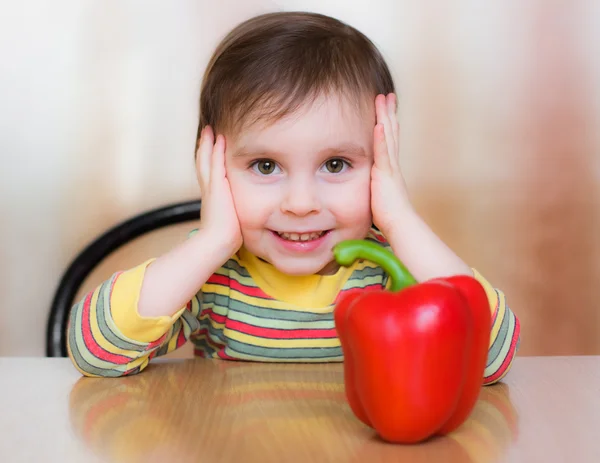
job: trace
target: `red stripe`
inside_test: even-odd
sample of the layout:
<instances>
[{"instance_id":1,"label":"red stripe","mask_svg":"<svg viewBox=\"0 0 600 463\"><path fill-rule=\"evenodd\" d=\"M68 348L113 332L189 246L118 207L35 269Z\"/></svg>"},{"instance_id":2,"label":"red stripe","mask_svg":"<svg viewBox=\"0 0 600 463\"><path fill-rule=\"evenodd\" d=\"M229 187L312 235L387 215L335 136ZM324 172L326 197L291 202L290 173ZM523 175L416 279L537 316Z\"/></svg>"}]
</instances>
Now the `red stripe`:
<instances>
[{"instance_id":1,"label":"red stripe","mask_svg":"<svg viewBox=\"0 0 600 463\"><path fill-rule=\"evenodd\" d=\"M382 233L378 232L374 229L371 229L371 236L375 238L378 241L382 243L387 244L387 240L385 238Z\"/></svg>"},{"instance_id":2,"label":"red stripe","mask_svg":"<svg viewBox=\"0 0 600 463\"><path fill-rule=\"evenodd\" d=\"M213 308L208 308L204 310L203 310L200 316L200 320L206 316L212 320L218 323L224 324L226 322L227 318L227 317L216 313L211 309Z\"/></svg>"},{"instance_id":3,"label":"red stripe","mask_svg":"<svg viewBox=\"0 0 600 463\"><path fill-rule=\"evenodd\" d=\"M224 348L217 352L218 357L225 360L237 360L233 357L232 357L225 353Z\"/></svg>"},{"instance_id":4,"label":"red stripe","mask_svg":"<svg viewBox=\"0 0 600 463\"><path fill-rule=\"evenodd\" d=\"M105 415L107 411L122 410L126 408L126 406L130 401L130 399L126 393L119 393L114 396L109 396L105 399L100 400L92 404L93 405L84 416L83 430L82 433L86 438L88 442L91 440L92 435L92 431L98 420Z\"/></svg>"},{"instance_id":5,"label":"red stripe","mask_svg":"<svg viewBox=\"0 0 600 463\"><path fill-rule=\"evenodd\" d=\"M520 324L519 320L515 316L515 328L508 353L499 369L492 375L484 378L484 384L488 384L494 382L504 374L509 366L515 354L516 345L518 341L520 333Z\"/></svg>"},{"instance_id":6,"label":"red stripe","mask_svg":"<svg viewBox=\"0 0 600 463\"><path fill-rule=\"evenodd\" d=\"M178 348L182 346L187 340L185 336L183 326L180 330L176 344L176 348Z\"/></svg>"},{"instance_id":7,"label":"red stripe","mask_svg":"<svg viewBox=\"0 0 600 463\"><path fill-rule=\"evenodd\" d=\"M271 328L258 327L238 321L229 319L226 327L245 334L272 339L313 339L336 338L337 334L335 328L325 329L307 329L303 330L299 329L295 330L290 330Z\"/></svg>"},{"instance_id":8,"label":"red stripe","mask_svg":"<svg viewBox=\"0 0 600 463\"><path fill-rule=\"evenodd\" d=\"M216 284L231 288L244 294L248 296L270 299L273 299L265 293L260 288L256 287L245 286L236 280L222 275L214 274L207 280L207 284Z\"/></svg>"},{"instance_id":9,"label":"red stripe","mask_svg":"<svg viewBox=\"0 0 600 463\"><path fill-rule=\"evenodd\" d=\"M163 335L155 341L151 342L146 346L145 350L151 350L158 346L159 346L164 342L167 335L166 333Z\"/></svg>"},{"instance_id":10,"label":"red stripe","mask_svg":"<svg viewBox=\"0 0 600 463\"><path fill-rule=\"evenodd\" d=\"M107 351L98 344L94 338L91 330L90 319L90 308L93 291L88 294L85 300L82 315L82 334L85 346L91 354L100 359L118 365L129 363L131 359L122 355L113 354ZM116 277L112 284L116 281Z\"/></svg>"}]
</instances>

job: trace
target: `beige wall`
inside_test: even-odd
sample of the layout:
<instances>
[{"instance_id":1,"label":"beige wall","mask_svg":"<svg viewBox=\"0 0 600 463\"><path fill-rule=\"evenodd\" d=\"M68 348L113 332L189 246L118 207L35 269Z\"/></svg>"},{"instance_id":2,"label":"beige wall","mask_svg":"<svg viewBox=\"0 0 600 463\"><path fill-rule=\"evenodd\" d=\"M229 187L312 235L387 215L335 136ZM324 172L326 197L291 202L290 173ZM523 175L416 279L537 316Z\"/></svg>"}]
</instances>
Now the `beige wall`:
<instances>
[{"instance_id":1,"label":"beige wall","mask_svg":"<svg viewBox=\"0 0 600 463\"><path fill-rule=\"evenodd\" d=\"M462 256L507 293L509 303L523 321L522 354L600 353L600 323L593 284L600 278L599 221L600 123L600 10L596 1L562 2L507 0L500 2L397 2L393 0L349 1L134 1L106 2L54 0L14 2L4 7L0 20L0 221L0 355L43 355L47 309L61 273L80 248L106 228L144 209L197 196L192 160L200 74L212 48L229 27L250 15L275 9L306 9L332 14L360 28L378 44L391 64L401 94L402 160L414 203L434 229ZM106 262L86 285L159 252L186 235L181 227L137 242Z\"/></svg>"}]
</instances>

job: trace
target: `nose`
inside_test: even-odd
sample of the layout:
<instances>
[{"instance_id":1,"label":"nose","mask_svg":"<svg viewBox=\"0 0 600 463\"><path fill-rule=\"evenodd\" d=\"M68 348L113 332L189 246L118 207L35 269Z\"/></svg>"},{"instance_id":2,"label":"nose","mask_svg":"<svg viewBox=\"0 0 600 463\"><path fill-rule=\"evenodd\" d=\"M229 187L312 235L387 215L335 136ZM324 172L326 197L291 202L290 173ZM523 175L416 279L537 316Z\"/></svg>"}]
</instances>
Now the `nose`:
<instances>
[{"instance_id":1,"label":"nose","mask_svg":"<svg viewBox=\"0 0 600 463\"><path fill-rule=\"evenodd\" d=\"M281 212L291 214L301 217L320 212L321 208L321 202L314 182L303 178L299 178L289 181L281 205Z\"/></svg>"}]
</instances>

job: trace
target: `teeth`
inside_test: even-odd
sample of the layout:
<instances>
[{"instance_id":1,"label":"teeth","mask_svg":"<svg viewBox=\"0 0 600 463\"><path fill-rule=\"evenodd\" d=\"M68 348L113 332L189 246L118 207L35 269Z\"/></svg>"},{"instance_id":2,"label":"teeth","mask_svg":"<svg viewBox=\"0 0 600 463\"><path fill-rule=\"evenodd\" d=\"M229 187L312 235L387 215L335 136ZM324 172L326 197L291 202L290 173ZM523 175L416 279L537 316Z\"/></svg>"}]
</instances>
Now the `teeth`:
<instances>
[{"instance_id":1,"label":"teeth","mask_svg":"<svg viewBox=\"0 0 600 463\"><path fill-rule=\"evenodd\" d=\"M299 233L289 233L283 232L278 235L287 240L292 241L307 241L316 239L323 235L326 232L318 232L298 234Z\"/></svg>"}]
</instances>

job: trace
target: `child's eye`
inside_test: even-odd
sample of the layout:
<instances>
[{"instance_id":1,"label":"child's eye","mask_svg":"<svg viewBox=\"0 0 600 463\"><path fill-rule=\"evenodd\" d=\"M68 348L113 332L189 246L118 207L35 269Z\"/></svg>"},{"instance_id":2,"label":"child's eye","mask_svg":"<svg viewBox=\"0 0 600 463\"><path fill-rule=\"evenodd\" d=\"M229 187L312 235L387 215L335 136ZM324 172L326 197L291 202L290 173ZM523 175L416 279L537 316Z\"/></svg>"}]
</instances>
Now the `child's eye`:
<instances>
[{"instance_id":1,"label":"child's eye","mask_svg":"<svg viewBox=\"0 0 600 463\"><path fill-rule=\"evenodd\" d=\"M275 172L276 169L278 168L275 162L271 160L259 160L254 162L251 166L256 172L262 175L269 175Z\"/></svg>"},{"instance_id":2,"label":"child's eye","mask_svg":"<svg viewBox=\"0 0 600 463\"><path fill-rule=\"evenodd\" d=\"M336 158L334 158L327 161L326 160L325 167L329 173L339 173L346 167L350 167L349 163L346 161L342 159Z\"/></svg>"}]
</instances>

